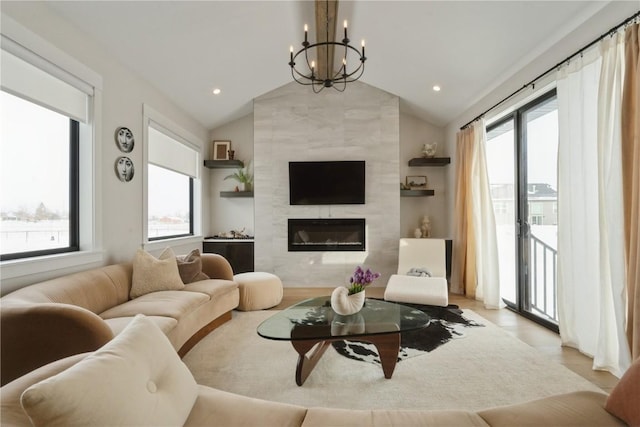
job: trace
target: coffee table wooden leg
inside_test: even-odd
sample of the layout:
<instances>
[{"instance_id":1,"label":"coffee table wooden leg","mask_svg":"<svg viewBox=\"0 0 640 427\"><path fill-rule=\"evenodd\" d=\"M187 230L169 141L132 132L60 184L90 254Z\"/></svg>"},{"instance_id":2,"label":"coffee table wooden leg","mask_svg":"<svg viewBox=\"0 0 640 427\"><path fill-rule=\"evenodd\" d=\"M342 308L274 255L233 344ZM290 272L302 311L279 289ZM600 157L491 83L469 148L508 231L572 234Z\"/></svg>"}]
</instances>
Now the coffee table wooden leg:
<instances>
[{"instance_id":1,"label":"coffee table wooden leg","mask_svg":"<svg viewBox=\"0 0 640 427\"><path fill-rule=\"evenodd\" d=\"M296 371L296 384L301 387L309 375L330 344L330 341L306 340L295 340L291 342L295 350L298 352L299 356ZM314 347L315 347L309 356L307 358L306 353Z\"/></svg>"},{"instance_id":2,"label":"coffee table wooden leg","mask_svg":"<svg viewBox=\"0 0 640 427\"><path fill-rule=\"evenodd\" d=\"M391 333L393 334L374 335L367 337L366 340L374 344L378 350L385 378L389 379L391 378L395 368L400 348L400 333Z\"/></svg>"}]
</instances>

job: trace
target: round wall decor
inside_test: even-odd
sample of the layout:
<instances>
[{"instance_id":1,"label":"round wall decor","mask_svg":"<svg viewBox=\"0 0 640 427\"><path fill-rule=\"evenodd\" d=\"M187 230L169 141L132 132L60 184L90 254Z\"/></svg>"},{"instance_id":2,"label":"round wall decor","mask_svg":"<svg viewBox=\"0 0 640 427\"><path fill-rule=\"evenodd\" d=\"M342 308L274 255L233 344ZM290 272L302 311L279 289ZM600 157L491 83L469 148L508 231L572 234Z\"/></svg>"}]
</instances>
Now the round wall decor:
<instances>
[{"instance_id":1,"label":"round wall decor","mask_svg":"<svg viewBox=\"0 0 640 427\"><path fill-rule=\"evenodd\" d=\"M133 134L129 128L125 127L120 127L116 129L115 136L115 140L120 150L125 153L129 153L133 150L134 146L134 138Z\"/></svg>"},{"instance_id":2,"label":"round wall decor","mask_svg":"<svg viewBox=\"0 0 640 427\"><path fill-rule=\"evenodd\" d=\"M126 182L131 181L134 175L134 165L132 161L129 157L121 156L116 159L115 166L115 171L117 176L121 181Z\"/></svg>"}]
</instances>

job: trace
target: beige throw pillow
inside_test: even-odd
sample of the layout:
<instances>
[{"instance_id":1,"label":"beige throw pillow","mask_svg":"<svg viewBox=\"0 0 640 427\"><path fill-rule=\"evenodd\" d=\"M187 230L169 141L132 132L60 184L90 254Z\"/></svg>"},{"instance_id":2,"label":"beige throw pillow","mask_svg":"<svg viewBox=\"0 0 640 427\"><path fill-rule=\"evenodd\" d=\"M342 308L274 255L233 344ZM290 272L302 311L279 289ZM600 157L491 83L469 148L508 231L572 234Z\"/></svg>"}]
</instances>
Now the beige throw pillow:
<instances>
[{"instance_id":1,"label":"beige throw pillow","mask_svg":"<svg viewBox=\"0 0 640 427\"><path fill-rule=\"evenodd\" d=\"M34 426L182 426L187 419L197 398L198 386L190 372L181 360L167 338L153 321L142 315L137 315L126 328L111 341L95 352L68 369L31 386L22 394L21 403Z\"/></svg>"},{"instance_id":2,"label":"beige throw pillow","mask_svg":"<svg viewBox=\"0 0 640 427\"><path fill-rule=\"evenodd\" d=\"M610 413L621 419L630 426L640 426L640 358L638 358L632 364L621 378L608 397L605 404L605 409Z\"/></svg>"},{"instance_id":3,"label":"beige throw pillow","mask_svg":"<svg viewBox=\"0 0 640 427\"><path fill-rule=\"evenodd\" d=\"M153 292L165 290L180 290L184 288L184 284L180 277L175 255L171 248L167 247L160 255L157 259L147 252L141 249L137 251L133 261L133 266L132 285L130 293L130 298L135 298Z\"/></svg>"},{"instance_id":4,"label":"beige throw pillow","mask_svg":"<svg viewBox=\"0 0 640 427\"><path fill-rule=\"evenodd\" d=\"M202 262L199 249L195 249L186 255L177 257L177 261L179 273L182 280L185 285L197 281L209 279L209 278L206 274L202 272Z\"/></svg>"}]
</instances>

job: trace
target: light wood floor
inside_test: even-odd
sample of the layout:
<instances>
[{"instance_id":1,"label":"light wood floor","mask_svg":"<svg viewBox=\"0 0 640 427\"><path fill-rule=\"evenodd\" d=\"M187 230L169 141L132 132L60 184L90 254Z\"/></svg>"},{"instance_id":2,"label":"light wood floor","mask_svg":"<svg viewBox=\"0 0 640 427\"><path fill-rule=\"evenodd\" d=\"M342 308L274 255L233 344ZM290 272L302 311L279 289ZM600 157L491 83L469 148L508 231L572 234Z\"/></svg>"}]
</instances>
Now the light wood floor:
<instances>
[{"instance_id":1,"label":"light wood floor","mask_svg":"<svg viewBox=\"0 0 640 427\"><path fill-rule=\"evenodd\" d=\"M571 348L562 347L559 335L507 309L493 310L485 309L482 303L459 295L449 295L449 304L455 304L464 309L470 309L495 324L522 341L533 347L555 361L574 371L606 392L610 392L619 379L607 372L592 370L592 359ZM272 309L281 310L304 299L330 294L334 288L284 288L283 302ZM384 287L372 287L367 289L367 297L383 298Z\"/></svg>"}]
</instances>

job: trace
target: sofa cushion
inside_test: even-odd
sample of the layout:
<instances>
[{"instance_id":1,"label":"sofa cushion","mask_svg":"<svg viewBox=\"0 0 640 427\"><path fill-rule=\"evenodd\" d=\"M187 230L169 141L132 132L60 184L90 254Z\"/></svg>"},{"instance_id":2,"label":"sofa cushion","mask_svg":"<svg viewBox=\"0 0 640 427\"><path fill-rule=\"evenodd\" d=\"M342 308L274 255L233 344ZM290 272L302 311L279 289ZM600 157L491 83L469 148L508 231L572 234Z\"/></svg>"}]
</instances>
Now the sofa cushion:
<instances>
[{"instance_id":1,"label":"sofa cushion","mask_svg":"<svg viewBox=\"0 0 640 427\"><path fill-rule=\"evenodd\" d=\"M247 397L200 385L198 397L186 422L184 427L219 426L229 427L238 426L285 427L300 427L307 411L304 407L288 404L268 401Z\"/></svg>"},{"instance_id":2,"label":"sofa cushion","mask_svg":"<svg viewBox=\"0 0 640 427\"><path fill-rule=\"evenodd\" d=\"M187 284L183 291L198 292L206 294L212 299L214 299L221 295L231 292L238 288L238 284L234 281L219 279L209 279Z\"/></svg>"},{"instance_id":3,"label":"sofa cushion","mask_svg":"<svg viewBox=\"0 0 640 427\"><path fill-rule=\"evenodd\" d=\"M606 399L606 394L592 391L581 391L558 395L518 404L479 411L478 413L491 427L507 427L520 426L524 427L555 426L597 426L601 427L616 426L625 426L621 421L607 412L604 408L604 403Z\"/></svg>"},{"instance_id":4,"label":"sofa cushion","mask_svg":"<svg viewBox=\"0 0 640 427\"><path fill-rule=\"evenodd\" d=\"M640 426L640 358L638 358L632 364L621 378L606 400L605 409L614 415L623 420L628 424L632 426Z\"/></svg>"},{"instance_id":5,"label":"sofa cushion","mask_svg":"<svg viewBox=\"0 0 640 427\"><path fill-rule=\"evenodd\" d=\"M199 249L194 249L188 254L183 256L179 256L176 258L180 277L185 285L194 282L210 278L202 272L202 263Z\"/></svg>"},{"instance_id":6,"label":"sofa cushion","mask_svg":"<svg viewBox=\"0 0 640 427\"><path fill-rule=\"evenodd\" d=\"M309 408L302 427L317 427L330 426L334 427L377 426L425 426L488 427L484 420L476 414L471 412L451 410L434 410L430 411L408 410L362 410L319 408Z\"/></svg>"},{"instance_id":7,"label":"sofa cushion","mask_svg":"<svg viewBox=\"0 0 640 427\"><path fill-rule=\"evenodd\" d=\"M178 320L185 315L189 313L197 307L211 300L208 295L196 292L174 291L159 291L147 294L112 308L100 314L103 319L109 319L119 317L131 317L139 314L143 314L149 316L160 316L171 317Z\"/></svg>"},{"instance_id":8,"label":"sofa cushion","mask_svg":"<svg viewBox=\"0 0 640 427\"><path fill-rule=\"evenodd\" d=\"M113 425L183 425L189 414L198 394L198 387L187 367L181 361L168 340L152 321L141 315L136 317L126 329L103 347L68 369L28 388L23 394L21 400L22 405L35 426L66 426L79 425L90 426Z\"/></svg>"},{"instance_id":9,"label":"sofa cushion","mask_svg":"<svg viewBox=\"0 0 640 427\"><path fill-rule=\"evenodd\" d=\"M170 248L166 248L157 259L152 255L142 249L138 249L134 258L133 263L132 284L130 292L130 298L135 298L153 292L167 290L179 290L185 287L180 276L175 255Z\"/></svg>"}]
</instances>

